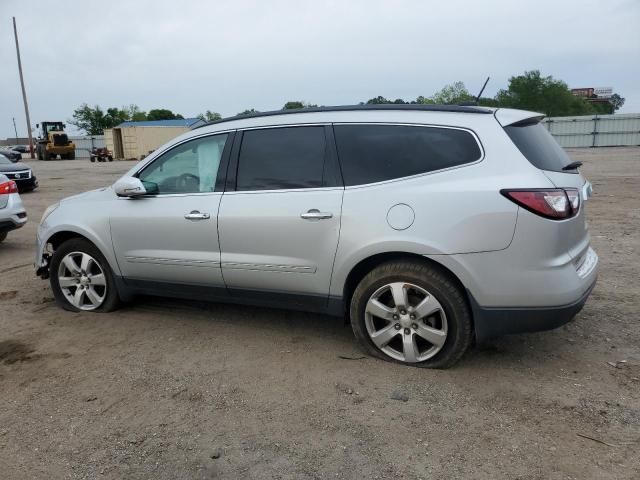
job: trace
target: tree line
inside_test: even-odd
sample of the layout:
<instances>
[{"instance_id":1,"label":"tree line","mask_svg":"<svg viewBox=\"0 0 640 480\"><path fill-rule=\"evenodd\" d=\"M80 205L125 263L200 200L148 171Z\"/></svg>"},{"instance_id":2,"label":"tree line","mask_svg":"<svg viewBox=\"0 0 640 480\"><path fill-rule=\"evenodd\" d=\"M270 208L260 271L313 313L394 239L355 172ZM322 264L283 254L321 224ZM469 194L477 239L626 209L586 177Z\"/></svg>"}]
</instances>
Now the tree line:
<instances>
[{"instance_id":1,"label":"tree line","mask_svg":"<svg viewBox=\"0 0 640 480\"><path fill-rule=\"evenodd\" d=\"M507 89L502 89L493 97L480 97L477 101L479 106L506 107L541 112L548 116L567 116L615 113L624 103L625 99L615 92L607 101L595 103L584 97L573 95L566 83L551 76L542 76L538 70L532 70L509 78ZM68 122L91 135L102 135L105 129L112 128L125 121L180 119L184 117L167 109L154 109L144 112L135 104L120 108L114 107L103 110L98 106L91 107L84 103L73 112L73 119ZM412 100L396 99L388 99L383 96L375 97L359 104L463 104L476 103L476 97L471 94L463 82L458 81L443 88L429 97L419 96ZM318 107L318 105L300 101L287 101L281 109L298 109ZM219 113L208 110L196 116L204 121L215 121L223 118ZM236 115L246 115L260 113L251 107Z\"/></svg>"}]
</instances>

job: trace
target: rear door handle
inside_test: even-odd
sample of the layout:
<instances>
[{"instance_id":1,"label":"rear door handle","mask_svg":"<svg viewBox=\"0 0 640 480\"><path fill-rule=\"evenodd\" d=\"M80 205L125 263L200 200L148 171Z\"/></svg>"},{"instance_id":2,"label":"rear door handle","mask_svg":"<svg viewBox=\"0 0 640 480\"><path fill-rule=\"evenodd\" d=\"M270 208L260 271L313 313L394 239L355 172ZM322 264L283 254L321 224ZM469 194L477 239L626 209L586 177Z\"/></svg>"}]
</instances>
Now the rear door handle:
<instances>
[{"instance_id":1,"label":"rear door handle","mask_svg":"<svg viewBox=\"0 0 640 480\"><path fill-rule=\"evenodd\" d=\"M300 215L301 219L313 220L328 219L333 217L333 214L330 212L321 212L317 209L310 209L309 211Z\"/></svg>"},{"instance_id":2,"label":"rear door handle","mask_svg":"<svg viewBox=\"0 0 640 480\"><path fill-rule=\"evenodd\" d=\"M194 210L189 213L184 215L184 218L190 220L205 220L210 218L210 215L207 213L202 213L196 210Z\"/></svg>"}]
</instances>

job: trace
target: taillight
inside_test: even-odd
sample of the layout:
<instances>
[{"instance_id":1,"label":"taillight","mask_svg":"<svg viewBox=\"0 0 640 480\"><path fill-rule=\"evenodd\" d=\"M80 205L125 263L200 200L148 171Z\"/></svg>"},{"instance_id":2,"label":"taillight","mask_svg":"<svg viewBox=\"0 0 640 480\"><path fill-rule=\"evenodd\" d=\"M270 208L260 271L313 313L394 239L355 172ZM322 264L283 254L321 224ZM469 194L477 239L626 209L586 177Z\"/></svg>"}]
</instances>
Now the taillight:
<instances>
[{"instance_id":1,"label":"taillight","mask_svg":"<svg viewBox=\"0 0 640 480\"><path fill-rule=\"evenodd\" d=\"M11 180L8 181L0 184L0 195L5 194L17 193L19 191L15 182Z\"/></svg>"},{"instance_id":2,"label":"taillight","mask_svg":"<svg viewBox=\"0 0 640 480\"><path fill-rule=\"evenodd\" d=\"M534 213L543 217L555 220L560 220L570 218L578 214L580 203L580 197L578 189L502 189L500 193L520 206Z\"/></svg>"}]
</instances>

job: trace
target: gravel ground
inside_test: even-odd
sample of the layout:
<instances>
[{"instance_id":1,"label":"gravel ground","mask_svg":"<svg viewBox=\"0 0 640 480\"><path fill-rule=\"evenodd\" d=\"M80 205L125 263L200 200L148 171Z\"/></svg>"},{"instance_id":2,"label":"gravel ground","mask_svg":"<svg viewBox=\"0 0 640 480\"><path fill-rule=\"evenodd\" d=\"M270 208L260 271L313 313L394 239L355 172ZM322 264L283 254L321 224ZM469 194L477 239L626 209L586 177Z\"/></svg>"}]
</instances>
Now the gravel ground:
<instances>
[{"instance_id":1,"label":"gravel ground","mask_svg":"<svg viewBox=\"0 0 640 480\"><path fill-rule=\"evenodd\" d=\"M470 351L456 368L444 372L411 368L363 357L341 319L305 313L144 297L129 307L111 314L68 313L55 306L48 283L35 277L31 266L36 225L46 206L60 198L110 183L133 164L126 162L91 164L86 160L41 162L29 160L40 180L41 188L23 196L31 221L0 245L0 474L3 479L44 478L256 478L311 479L323 478L632 479L640 478L640 183L640 148L570 150L571 157L584 162L583 173L594 183L595 196L587 205L593 244L601 258L600 280L587 305L573 323L551 332L507 337Z\"/></svg>"}]
</instances>

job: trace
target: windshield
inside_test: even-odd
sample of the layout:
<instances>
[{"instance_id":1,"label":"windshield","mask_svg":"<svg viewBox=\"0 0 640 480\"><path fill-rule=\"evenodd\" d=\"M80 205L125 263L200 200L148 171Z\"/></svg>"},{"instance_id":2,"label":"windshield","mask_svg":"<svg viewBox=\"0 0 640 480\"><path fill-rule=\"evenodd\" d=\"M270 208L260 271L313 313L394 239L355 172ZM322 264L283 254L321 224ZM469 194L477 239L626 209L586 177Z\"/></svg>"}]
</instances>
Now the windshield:
<instances>
[{"instance_id":1,"label":"windshield","mask_svg":"<svg viewBox=\"0 0 640 480\"><path fill-rule=\"evenodd\" d=\"M572 162L565 152L541 123L528 124L518 125L517 124L504 127L505 131L524 156L536 167L543 170L562 172L562 168ZM575 173L575 171L571 171L566 173Z\"/></svg>"},{"instance_id":2,"label":"windshield","mask_svg":"<svg viewBox=\"0 0 640 480\"><path fill-rule=\"evenodd\" d=\"M12 162L5 156L1 154L0 155L0 165L5 164L12 164Z\"/></svg>"}]
</instances>

